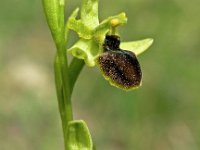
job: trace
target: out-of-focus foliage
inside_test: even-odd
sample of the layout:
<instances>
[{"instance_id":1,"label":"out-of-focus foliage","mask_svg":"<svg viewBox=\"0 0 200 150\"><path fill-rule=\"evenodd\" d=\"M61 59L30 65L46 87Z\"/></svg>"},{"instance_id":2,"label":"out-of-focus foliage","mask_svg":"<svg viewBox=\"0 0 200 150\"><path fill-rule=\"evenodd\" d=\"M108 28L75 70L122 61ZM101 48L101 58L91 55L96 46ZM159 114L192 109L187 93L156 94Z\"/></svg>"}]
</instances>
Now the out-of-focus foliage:
<instances>
[{"instance_id":1,"label":"out-of-focus foliage","mask_svg":"<svg viewBox=\"0 0 200 150\"><path fill-rule=\"evenodd\" d=\"M126 12L128 19L128 24L120 31L122 41L136 40L148 37L153 37L155 41L154 45L143 55L139 57L144 76L143 85L140 89L130 92L124 92L109 85L103 78L98 69L85 68L80 76L75 88L75 92L73 95L73 104L76 119L84 119L91 130L94 141L97 149L132 150L200 150L200 98L199 94L200 88L200 49L199 51L200 43L200 8L199 10L200 1L196 0L189 1L175 0L154 0L150 1L144 0L109 0L111 1L100 0L100 19L124 11ZM42 9L42 5L40 1L14 0L16 1L1 1L0 4L0 150L48 150L63 149L62 132L59 118L54 86L53 69L53 61L55 50L44 16ZM70 2L66 12L68 14L78 5L80 4L80 0ZM75 41L75 34L71 34L74 39L69 42L71 43Z\"/></svg>"}]
</instances>

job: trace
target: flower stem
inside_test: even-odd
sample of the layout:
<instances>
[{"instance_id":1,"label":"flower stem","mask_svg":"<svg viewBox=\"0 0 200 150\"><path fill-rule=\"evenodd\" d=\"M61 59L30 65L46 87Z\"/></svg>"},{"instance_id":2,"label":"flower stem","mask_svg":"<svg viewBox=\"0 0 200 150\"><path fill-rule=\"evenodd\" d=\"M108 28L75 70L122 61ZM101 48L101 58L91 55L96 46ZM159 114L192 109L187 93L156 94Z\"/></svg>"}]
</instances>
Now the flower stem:
<instances>
[{"instance_id":1,"label":"flower stem","mask_svg":"<svg viewBox=\"0 0 200 150\"><path fill-rule=\"evenodd\" d=\"M68 73L68 78L66 78L67 74L64 76L63 75L63 63L64 65L63 61L60 61L60 59L57 54L54 64L55 78L56 86L57 96L59 108L60 116L62 121L62 125L64 136L65 150L67 150L67 139L66 134L67 136L67 132L66 128L69 122L69 121L73 120L72 106L71 101L71 97L74 85L84 65L84 62L85 61L74 58L71 63L69 67L67 67L69 74ZM62 81L65 80L69 81L68 84L66 84ZM66 88L68 89L66 92L65 89ZM71 91L68 91L69 89ZM62 78L64 77L64 79Z\"/></svg>"},{"instance_id":2,"label":"flower stem","mask_svg":"<svg viewBox=\"0 0 200 150\"><path fill-rule=\"evenodd\" d=\"M56 47L57 50L54 62L54 66L55 80L57 96L60 115L62 123L63 134L64 136L65 150L69 149L68 148L67 133L67 127L69 123L69 122L73 120L73 115L71 99L73 88L78 76L82 69L84 65L84 61L74 58L70 65L69 67L68 64L68 59L66 53L66 46L68 42L69 29L67 27L66 29L64 13L65 4L65 0L43 0L43 4L48 24L52 34Z\"/></svg>"},{"instance_id":3,"label":"flower stem","mask_svg":"<svg viewBox=\"0 0 200 150\"><path fill-rule=\"evenodd\" d=\"M85 64L83 60L75 58L74 57L70 64L69 68L70 72L69 73L70 80L71 94L73 90L73 88L78 77L81 71L84 66L84 64Z\"/></svg>"},{"instance_id":4,"label":"flower stem","mask_svg":"<svg viewBox=\"0 0 200 150\"><path fill-rule=\"evenodd\" d=\"M56 41L55 40L57 51L56 56L54 64L55 78L56 87L57 95L58 102L60 115L62 122L63 134L64 136L65 150L67 150L67 143L68 145L67 136L67 126L69 122L73 120L72 106L71 101L71 93L72 91L70 85L69 75L69 71L68 62L66 54L66 39L65 30L64 11L64 1L62 0L60 0L59 7L60 7L59 16L59 28L57 36Z\"/></svg>"},{"instance_id":5,"label":"flower stem","mask_svg":"<svg viewBox=\"0 0 200 150\"><path fill-rule=\"evenodd\" d=\"M55 74L55 79L57 95L58 102L60 115L62 121L62 125L63 131L64 136L65 150L67 150L67 141L66 137L67 133L66 132L66 128L68 124L69 121L73 120L72 108L71 99L71 92L69 80L69 76L67 62L67 58L65 54L66 53L60 53L62 54L57 53L54 64ZM58 52L60 51L58 48Z\"/></svg>"}]
</instances>

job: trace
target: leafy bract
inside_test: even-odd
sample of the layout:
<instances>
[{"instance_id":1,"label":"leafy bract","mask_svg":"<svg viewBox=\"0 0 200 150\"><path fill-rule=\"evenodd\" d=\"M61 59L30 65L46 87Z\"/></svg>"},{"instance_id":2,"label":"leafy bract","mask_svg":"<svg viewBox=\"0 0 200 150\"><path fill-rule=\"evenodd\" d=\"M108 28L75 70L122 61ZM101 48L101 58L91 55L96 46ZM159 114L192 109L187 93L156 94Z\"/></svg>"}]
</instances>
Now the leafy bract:
<instances>
[{"instance_id":1,"label":"leafy bract","mask_svg":"<svg viewBox=\"0 0 200 150\"><path fill-rule=\"evenodd\" d=\"M77 121L72 121L68 123L67 130L67 136L68 150L93 150L93 145L91 136L88 128L86 124L83 120L75 120Z\"/></svg>"},{"instance_id":2,"label":"leafy bract","mask_svg":"<svg viewBox=\"0 0 200 150\"><path fill-rule=\"evenodd\" d=\"M57 32L58 34L59 26L59 17L58 15L60 10L59 5L59 0L43 0L42 3L43 1L44 10L47 20L49 27L54 38L55 37L56 37Z\"/></svg>"}]
</instances>

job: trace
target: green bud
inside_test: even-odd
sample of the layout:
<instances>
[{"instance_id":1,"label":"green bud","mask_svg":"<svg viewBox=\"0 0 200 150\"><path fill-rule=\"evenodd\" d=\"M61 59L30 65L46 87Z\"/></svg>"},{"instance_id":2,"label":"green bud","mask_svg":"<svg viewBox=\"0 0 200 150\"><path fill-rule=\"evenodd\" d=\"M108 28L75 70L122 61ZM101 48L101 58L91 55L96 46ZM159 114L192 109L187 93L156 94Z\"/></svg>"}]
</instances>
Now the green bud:
<instances>
[{"instance_id":1,"label":"green bud","mask_svg":"<svg viewBox=\"0 0 200 150\"><path fill-rule=\"evenodd\" d=\"M49 27L54 38L54 41L56 36L58 34L59 28L59 15L60 7L59 7L60 5L59 0L43 0L44 11L46 16Z\"/></svg>"}]
</instances>

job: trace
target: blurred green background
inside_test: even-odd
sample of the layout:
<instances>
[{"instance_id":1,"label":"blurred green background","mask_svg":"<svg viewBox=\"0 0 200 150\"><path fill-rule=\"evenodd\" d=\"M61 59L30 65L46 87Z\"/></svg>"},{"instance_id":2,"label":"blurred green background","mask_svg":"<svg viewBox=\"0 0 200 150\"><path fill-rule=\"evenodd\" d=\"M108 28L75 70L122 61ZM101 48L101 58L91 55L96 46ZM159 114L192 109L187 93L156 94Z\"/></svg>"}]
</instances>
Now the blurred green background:
<instances>
[{"instance_id":1,"label":"blurred green background","mask_svg":"<svg viewBox=\"0 0 200 150\"><path fill-rule=\"evenodd\" d=\"M128 24L120 28L121 40L137 40L149 37L155 38L155 42L149 50L139 57L140 62L143 70L143 85L140 89L130 92L125 92L111 86L105 81L97 68L91 68L85 67L78 80L73 97L74 114L76 119L84 119L87 123L91 131L97 150L200 150L200 144L200 43L200 0L132 0L101 0L99 8L100 19L125 11L128 17ZM63 145L62 130L58 110L54 85L53 66L53 61L55 52L55 48L43 13L41 1L27 0L0 1L0 150L63 150ZM68 2L66 14L68 15L75 7L80 5L80 0ZM71 42L74 42L74 34Z\"/></svg>"}]
</instances>

